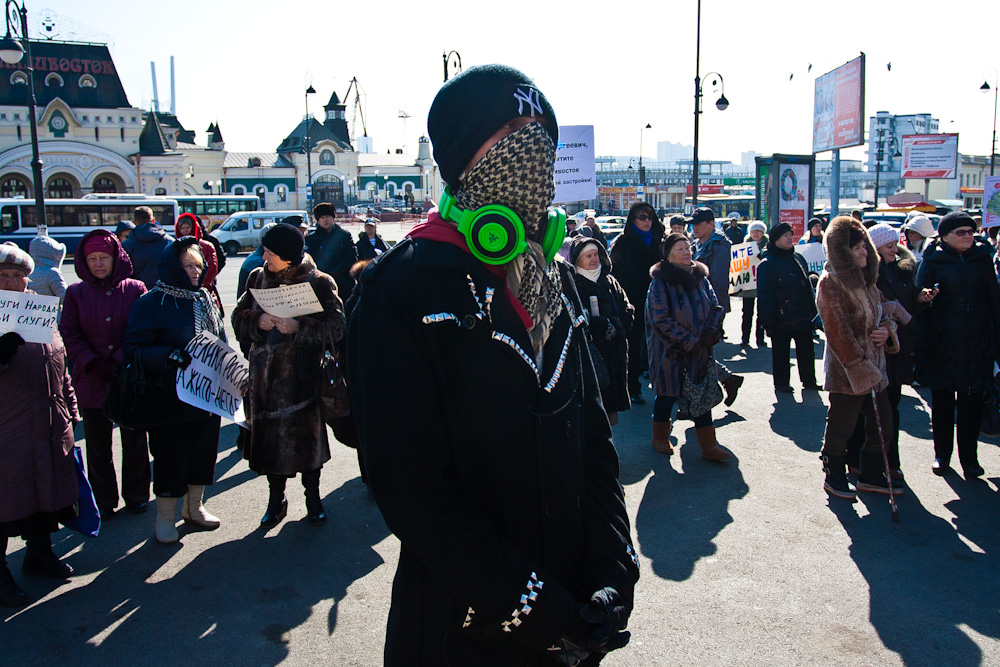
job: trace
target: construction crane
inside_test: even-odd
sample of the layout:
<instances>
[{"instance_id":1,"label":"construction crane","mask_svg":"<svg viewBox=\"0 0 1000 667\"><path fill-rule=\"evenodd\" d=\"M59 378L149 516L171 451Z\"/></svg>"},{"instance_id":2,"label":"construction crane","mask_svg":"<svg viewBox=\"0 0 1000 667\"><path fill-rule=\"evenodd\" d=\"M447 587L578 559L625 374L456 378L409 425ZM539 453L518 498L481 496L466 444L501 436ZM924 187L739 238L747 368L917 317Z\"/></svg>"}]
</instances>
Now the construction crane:
<instances>
[{"instance_id":1,"label":"construction crane","mask_svg":"<svg viewBox=\"0 0 1000 667\"><path fill-rule=\"evenodd\" d=\"M364 117L364 111L361 98L363 92L357 79L353 77L350 82L349 87L344 98L345 105L350 99L352 88L354 91L354 99L352 105L352 117L350 129L350 137L352 144L355 144L356 132L355 130L357 118L360 114L361 118L364 138L368 136Z\"/></svg>"}]
</instances>

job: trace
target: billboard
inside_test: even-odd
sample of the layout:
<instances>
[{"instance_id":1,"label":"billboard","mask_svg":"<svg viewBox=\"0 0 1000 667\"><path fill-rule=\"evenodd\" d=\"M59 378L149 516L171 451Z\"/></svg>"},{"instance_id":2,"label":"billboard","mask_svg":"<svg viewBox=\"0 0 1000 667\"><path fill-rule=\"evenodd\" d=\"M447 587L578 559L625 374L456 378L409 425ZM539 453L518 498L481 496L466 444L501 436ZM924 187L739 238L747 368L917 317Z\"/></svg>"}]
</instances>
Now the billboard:
<instances>
[{"instance_id":1,"label":"billboard","mask_svg":"<svg viewBox=\"0 0 1000 667\"><path fill-rule=\"evenodd\" d=\"M983 223L983 228L1000 227L1000 176L986 176L984 186L984 191L982 203Z\"/></svg>"},{"instance_id":2,"label":"billboard","mask_svg":"<svg viewBox=\"0 0 1000 667\"><path fill-rule=\"evenodd\" d=\"M809 164L780 163L777 171L778 177L776 184L779 190L778 207L778 223L787 223L792 227L793 235L798 238L804 235L806 221L811 215L810 181L811 169Z\"/></svg>"},{"instance_id":3,"label":"billboard","mask_svg":"<svg viewBox=\"0 0 1000 667\"><path fill-rule=\"evenodd\" d=\"M864 85L865 57L863 52L859 57L816 79L814 98L813 152L814 153L860 145L864 144Z\"/></svg>"},{"instance_id":4,"label":"billboard","mask_svg":"<svg viewBox=\"0 0 1000 667\"><path fill-rule=\"evenodd\" d=\"M957 177L958 153L958 134L916 134L902 136L902 156L901 178L924 179L953 179Z\"/></svg>"}]
</instances>

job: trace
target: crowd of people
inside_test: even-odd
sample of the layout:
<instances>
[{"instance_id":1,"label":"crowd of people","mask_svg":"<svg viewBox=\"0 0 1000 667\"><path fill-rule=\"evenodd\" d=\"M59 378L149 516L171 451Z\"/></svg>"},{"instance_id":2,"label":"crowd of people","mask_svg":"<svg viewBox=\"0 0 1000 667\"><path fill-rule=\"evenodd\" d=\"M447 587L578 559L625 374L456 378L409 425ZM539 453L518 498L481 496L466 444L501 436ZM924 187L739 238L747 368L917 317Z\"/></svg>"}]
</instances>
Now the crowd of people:
<instances>
[{"instance_id":1,"label":"crowd of people","mask_svg":"<svg viewBox=\"0 0 1000 667\"><path fill-rule=\"evenodd\" d=\"M338 224L332 203L314 207L315 230L278 222L262 230L261 244L242 265L231 329L250 366L239 445L250 469L268 480L260 529L271 530L289 514L286 481L300 475L307 521L319 527L327 520L319 490L321 469L331 457L328 424L340 441L357 448L362 478L401 547L387 632L385 665L536 663L592 665L629 641L628 621L639 571L611 432L621 413L647 403L643 390L652 390L651 447L667 457L674 452L673 421L693 420L701 458L721 466L734 455L717 441L713 408L734 403L743 380L715 356L732 303L742 303L741 346L770 349L775 393L791 393L791 342L803 391L828 391L829 408L822 450L825 490L833 497L851 499L860 491L899 495L906 489L898 447L901 387L917 382L931 390L934 474L950 475L954 442L966 478L983 476L977 455L979 425L1000 349L1000 291L993 248L968 213L947 214L937 226L917 215L900 231L851 216L809 220L800 239L788 223L720 226L708 207L664 219L641 201L630 208L623 232L611 245L591 217L578 227L552 205L558 122L549 101L526 75L506 66L470 67L439 90L427 120L435 158L447 187L438 207L391 250L370 218L356 240ZM79 281L66 288L58 269L66 250L41 233L26 252L11 244L0 245L0 290L47 292L65 301L51 343L31 343L12 332L0 336L0 420L6 435L0 446L0 538L24 537L23 574L66 578L73 569L54 554L50 535L79 512L74 427L82 421L90 486L102 521L112 521L119 509L141 515L155 499L154 537L163 545L178 542L177 515L195 530L215 530L223 521L205 508L205 489L214 482L221 418L181 401L172 387L192 361L188 344L205 331L226 342L225 312L216 281L226 256L194 215L181 215L170 235L140 206L132 224L87 233L73 257ZM164 421L146 431L121 427L121 486L112 460L113 422L104 403L126 367L167 391L160 406ZM264 310L253 291L308 284L320 307L308 315L281 318ZM750 242L761 257L755 289L730 296L731 247ZM330 360L336 358L350 392L351 416L330 415L325 400ZM17 607L30 602L3 561L0 565L0 605ZM822 243L827 265L818 280L796 247ZM824 384L817 382L814 348L817 329L825 332Z\"/></svg>"}]
</instances>

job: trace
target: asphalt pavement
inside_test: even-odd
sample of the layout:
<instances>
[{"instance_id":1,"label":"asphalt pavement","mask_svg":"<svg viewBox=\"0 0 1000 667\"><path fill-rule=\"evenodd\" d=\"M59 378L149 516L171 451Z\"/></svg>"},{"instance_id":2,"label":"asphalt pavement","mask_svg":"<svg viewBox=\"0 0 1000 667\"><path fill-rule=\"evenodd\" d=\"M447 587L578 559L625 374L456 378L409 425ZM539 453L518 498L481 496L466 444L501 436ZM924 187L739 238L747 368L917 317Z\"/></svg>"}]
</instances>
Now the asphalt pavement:
<instances>
[{"instance_id":1,"label":"asphalt pavement","mask_svg":"<svg viewBox=\"0 0 1000 667\"><path fill-rule=\"evenodd\" d=\"M900 523L893 523L885 496L862 494L856 503L831 498L822 490L821 449L827 402L826 392L802 392L793 368L794 393L775 396L770 377L770 351L738 348L740 299L725 322L729 338L717 347L718 357L747 379L734 406L714 410L719 440L737 456L724 464L701 461L692 423L674 424L679 452L667 458L650 448L651 402L623 414L614 430L627 504L642 570L631 621L632 643L601 663L610 667L661 665L1000 665L1000 530L1000 451L994 438L980 441L980 460L987 473L983 480L933 476L928 390L904 389L901 405L901 456L909 490L899 501ZM54 535L55 551L77 570L67 583L20 575L23 542L11 539L7 559L16 578L36 602L20 610L0 610L0 654L7 665L161 665L182 660L206 664L379 666L398 548L359 479L355 451L333 442L333 458L324 468L320 487L329 519L323 528L308 524L298 480L289 483L289 517L266 535L256 528L268 497L266 481L249 471L234 445L236 425L222 429L215 483L207 493L207 507L224 522L216 532L182 532L179 545L162 546L153 539L153 514L116 516L93 540L65 530ZM220 277L220 288L230 312L241 258L232 258ZM63 272L75 281L71 264Z\"/></svg>"}]
</instances>

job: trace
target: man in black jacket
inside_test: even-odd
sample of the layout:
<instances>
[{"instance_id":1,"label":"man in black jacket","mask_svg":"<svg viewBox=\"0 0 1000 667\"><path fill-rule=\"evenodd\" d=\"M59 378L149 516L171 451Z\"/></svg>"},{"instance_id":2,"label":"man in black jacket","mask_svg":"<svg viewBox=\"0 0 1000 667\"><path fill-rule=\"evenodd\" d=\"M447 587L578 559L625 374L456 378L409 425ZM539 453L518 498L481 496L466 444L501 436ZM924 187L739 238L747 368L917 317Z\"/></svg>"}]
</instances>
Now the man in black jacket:
<instances>
[{"instance_id":1,"label":"man in black jacket","mask_svg":"<svg viewBox=\"0 0 1000 667\"><path fill-rule=\"evenodd\" d=\"M805 390L818 390L815 371L815 355L812 336L814 319L817 313L813 291L808 275L808 266L803 257L794 250L795 240L791 226L786 223L779 223L772 228L766 254L758 267L758 318L772 342L772 374L776 393L791 393L790 378L790 341L795 341L799 377Z\"/></svg>"},{"instance_id":2,"label":"man in black jacket","mask_svg":"<svg viewBox=\"0 0 1000 667\"><path fill-rule=\"evenodd\" d=\"M307 251L316 264L319 270L332 276L337 284L339 294L345 299L350 295L354 285L354 280L350 275L350 269L358 259L357 249L351 235L336 223L336 210L332 204L324 202L316 205L312 211L317 224L316 228L306 236L305 241Z\"/></svg>"},{"instance_id":3,"label":"man in black jacket","mask_svg":"<svg viewBox=\"0 0 1000 667\"><path fill-rule=\"evenodd\" d=\"M389 249L383 238L377 232L377 222L375 218L368 218L364 224L364 229L359 235L359 239L356 244L358 260L373 259L385 252Z\"/></svg>"},{"instance_id":4,"label":"man in black jacket","mask_svg":"<svg viewBox=\"0 0 1000 667\"><path fill-rule=\"evenodd\" d=\"M552 261L565 233L564 218L546 211L554 196L554 163L558 128L553 109L528 77L510 67L491 65L471 68L451 80L438 92L429 114L428 129L447 192L426 222L364 269L348 335L348 383L369 485L388 526L402 542L386 633L384 664L388 667L454 664L496 667L518 664L596 665L607 651L624 646L638 571L610 429L586 341L585 312L567 265ZM520 228L526 236L500 256L494 256ZM498 218L494 204L511 210Z\"/></svg>"}]
</instances>

